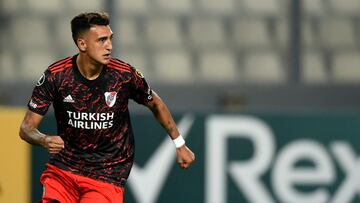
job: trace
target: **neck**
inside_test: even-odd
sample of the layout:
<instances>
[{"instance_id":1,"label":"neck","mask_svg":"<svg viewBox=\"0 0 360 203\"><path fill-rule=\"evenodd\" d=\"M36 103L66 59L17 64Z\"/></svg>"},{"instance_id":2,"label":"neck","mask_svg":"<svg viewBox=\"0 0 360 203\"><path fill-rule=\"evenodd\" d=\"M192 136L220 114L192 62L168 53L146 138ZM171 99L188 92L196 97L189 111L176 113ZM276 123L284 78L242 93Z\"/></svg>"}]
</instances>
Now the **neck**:
<instances>
[{"instance_id":1,"label":"neck","mask_svg":"<svg viewBox=\"0 0 360 203\"><path fill-rule=\"evenodd\" d=\"M80 53L78 56L76 61L77 65L78 68L80 72L85 78L89 80L93 80L97 78L100 74L103 68L103 64L98 63L96 62L92 59L87 56L87 55Z\"/></svg>"}]
</instances>

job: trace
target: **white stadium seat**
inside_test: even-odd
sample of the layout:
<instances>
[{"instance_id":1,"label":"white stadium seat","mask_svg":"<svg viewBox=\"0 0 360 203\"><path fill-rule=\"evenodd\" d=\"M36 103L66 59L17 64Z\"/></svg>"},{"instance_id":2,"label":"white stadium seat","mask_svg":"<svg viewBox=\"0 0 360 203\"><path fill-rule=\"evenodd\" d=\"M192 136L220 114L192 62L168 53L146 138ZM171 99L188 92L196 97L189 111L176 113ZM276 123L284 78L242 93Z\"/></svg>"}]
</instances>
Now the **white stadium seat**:
<instances>
[{"instance_id":1,"label":"white stadium seat","mask_svg":"<svg viewBox=\"0 0 360 203\"><path fill-rule=\"evenodd\" d=\"M325 64L324 59L319 52L309 51L308 51L304 53L302 62L301 77L302 81L306 84L315 84L324 83L328 81L329 77L326 68Z\"/></svg>"},{"instance_id":2,"label":"white stadium seat","mask_svg":"<svg viewBox=\"0 0 360 203\"><path fill-rule=\"evenodd\" d=\"M232 14L235 10L236 9L235 0L220 0L222 1L216 0L198 0L200 7L204 12L208 12L212 14L216 14L227 15Z\"/></svg>"},{"instance_id":3,"label":"white stadium seat","mask_svg":"<svg viewBox=\"0 0 360 203\"><path fill-rule=\"evenodd\" d=\"M150 72L148 69L148 62L146 59L146 57L143 51L139 50L130 50L132 51L126 50L120 51L120 53L118 56L115 52L114 57L115 57L120 59L131 65L142 72L145 76L147 76L151 73Z\"/></svg>"},{"instance_id":4,"label":"white stadium seat","mask_svg":"<svg viewBox=\"0 0 360 203\"><path fill-rule=\"evenodd\" d=\"M320 29L321 38L323 41L323 45L330 48L344 48L354 47L355 45L355 35L354 28L350 21L343 19L327 19L322 21Z\"/></svg>"},{"instance_id":5,"label":"white stadium seat","mask_svg":"<svg viewBox=\"0 0 360 203\"><path fill-rule=\"evenodd\" d=\"M74 15L79 13L82 12L83 12L104 11L105 5L105 1L97 0L67 0L67 4L66 2L67 8L67 12L71 14L69 15ZM64 2L63 3L64 5Z\"/></svg>"},{"instance_id":6,"label":"white stadium seat","mask_svg":"<svg viewBox=\"0 0 360 203\"><path fill-rule=\"evenodd\" d=\"M4 0L0 1L0 9L1 13L9 15L10 14L15 14L20 13L22 8L23 8L23 4L21 0Z\"/></svg>"},{"instance_id":7,"label":"white stadium seat","mask_svg":"<svg viewBox=\"0 0 360 203\"><path fill-rule=\"evenodd\" d=\"M64 9L64 5L63 0L26 0L26 4L28 9L32 12L37 13L49 15L60 14Z\"/></svg>"},{"instance_id":8,"label":"white stadium seat","mask_svg":"<svg viewBox=\"0 0 360 203\"><path fill-rule=\"evenodd\" d=\"M244 74L245 80L249 83L282 83L286 81L286 73L283 66L278 54L269 51L264 53L259 52L249 53L244 60Z\"/></svg>"},{"instance_id":9,"label":"white stadium seat","mask_svg":"<svg viewBox=\"0 0 360 203\"><path fill-rule=\"evenodd\" d=\"M50 37L51 37L46 19L42 18L20 17L13 20L12 26L12 36L15 47L19 49L34 48L44 48L50 45ZM23 34L26 33L26 35Z\"/></svg>"},{"instance_id":10,"label":"white stadium seat","mask_svg":"<svg viewBox=\"0 0 360 203\"><path fill-rule=\"evenodd\" d=\"M241 9L253 15L269 16L274 16L279 14L280 12L280 3L276 0L243 0L241 5L244 7Z\"/></svg>"},{"instance_id":11,"label":"white stadium seat","mask_svg":"<svg viewBox=\"0 0 360 203\"><path fill-rule=\"evenodd\" d=\"M7 53L0 54L0 80L3 82L16 82L15 79L18 79L18 71L15 64L16 56L17 55L13 54L7 52Z\"/></svg>"},{"instance_id":12,"label":"white stadium seat","mask_svg":"<svg viewBox=\"0 0 360 203\"><path fill-rule=\"evenodd\" d=\"M360 53L358 52L346 52L342 53L339 53L335 55L333 65L333 75L335 82L344 83L360 83Z\"/></svg>"},{"instance_id":13,"label":"white stadium seat","mask_svg":"<svg viewBox=\"0 0 360 203\"><path fill-rule=\"evenodd\" d=\"M352 16L359 16L360 8L360 1L358 0L329 0L331 7L335 13L339 15Z\"/></svg>"},{"instance_id":14,"label":"white stadium seat","mask_svg":"<svg viewBox=\"0 0 360 203\"><path fill-rule=\"evenodd\" d=\"M24 52L22 53L22 57L20 59L20 69L21 67L20 73L24 78L26 80L30 81L34 81L46 70L48 66L57 60L55 57L57 56L50 50L47 51L43 50L41 51L30 51Z\"/></svg>"},{"instance_id":15,"label":"white stadium seat","mask_svg":"<svg viewBox=\"0 0 360 203\"><path fill-rule=\"evenodd\" d=\"M266 47L270 46L270 39L269 32L267 28L266 21L265 21L261 19L247 19L245 18L240 20L236 20L234 26L234 36L237 43L240 47L245 47L243 48L252 47Z\"/></svg>"},{"instance_id":16,"label":"white stadium seat","mask_svg":"<svg viewBox=\"0 0 360 203\"><path fill-rule=\"evenodd\" d=\"M132 18L120 18L116 23L114 30L114 43L119 43L121 47L125 46L126 47L135 47L139 45L141 40L139 36L138 26L137 23L136 19Z\"/></svg>"},{"instance_id":17,"label":"white stadium seat","mask_svg":"<svg viewBox=\"0 0 360 203\"><path fill-rule=\"evenodd\" d=\"M318 45L318 40L316 40L316 37L313 26L312 26L311 22L304 20L303 19L301 26L302 42L302 46L309 47L313 47Z\"/></svg>"},{"instance_id":18,"label":"white stadium seat","mask_svg":"<svg viewBox=\"0 0 360 203\"><path fill-rule=\"evenodd\" d=\"M325 8L323 0L302 0L302 7L304 10L305 15L313 16L317 16L322 15L325 13Z\"/></svg>"},{"instance_id":19,"label":"white stadium seat","mask_svg":"<svg viewBox=\"0 0 360 203\"><path fill-rule=\"evenodd\" d=\"M225 44L225 36L223 25L220 20L221 19L210 19L194 18L190 25L190 33L191 43L198 46L220 46Z\"/></svg>"},{"instance_id":20,"label":"white stadium seat","mask_svg":"<svg viewBox=\"0 0 360 203\"><path fill-rule=\"evenodd\" d=\"M148 9L148 0L118 0L114 1L116 11L119 11L119 14L126 14L137 15L146 13Z\"/></svg>"},{"instance_id":21,"label":"white stadium seat","mask_svg":"<svg viewBox=\"0 0 360 203\"><path fill-rule=\"evenodd\" d=\"M171 0L173 1L165 0L154 0L154 3L156 4L152 4L157 6L157 9L163 13L170 14L188 14L192 12L194 7L193 3L195 2L191 0Z\"/></svg>"},{"instance_id":22,"label":"white stadium seat","mask_svg":"<svg viewBox=\"0 0 360 203\"><path fill-rule=\"evenodd\" d=\"M183 35L181 31L179 23L176 19L172 18L152 18L147 20L146 27L146 33L148 42L153 46L167 46L165 47L174 46L180 46L182 41L181 40L181 36Z\"/></svg>"},{"instance_id":23,"label":"white stadium seat","mask_svg":"<svg viewBox=\"0 0 360 203\"><path fill-rule=\"evenodd\" d=\"M184 83L189 82L193 80L194 74L192 67L192 64L190 56L186 51L177 50L175 51L163 51L157 52L154 58L154 69L155 69L153 77L160 81L171 83Z\"/></svg>"},{"instance_id":24,"label":"white stadium seat","mask_svg":"<svg viewBox=\"0 0 360 203\"><path fill-rule=\"evenodd\" d=\"M200 73L201 77L204 81L208 81L224 83L234 82L239 76L237 69L237 63L236 58L232 52L226 51L214 51L212 52L205 52L201 55L199 60L200 62Z\"/></svg>"}]
</instances>

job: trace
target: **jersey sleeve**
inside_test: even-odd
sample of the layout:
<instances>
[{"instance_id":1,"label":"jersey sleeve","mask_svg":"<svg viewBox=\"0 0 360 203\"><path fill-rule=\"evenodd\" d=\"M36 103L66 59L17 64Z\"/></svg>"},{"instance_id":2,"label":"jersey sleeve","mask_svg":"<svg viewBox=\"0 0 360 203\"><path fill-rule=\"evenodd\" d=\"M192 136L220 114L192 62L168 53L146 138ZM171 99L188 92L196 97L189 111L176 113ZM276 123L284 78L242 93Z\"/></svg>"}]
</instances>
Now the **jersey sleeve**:
<instances>
[{"instance_id":1,"label":"jersey sleeve","mask_svg":"<svg viewBox=\"0 0 360 203\"><path fill-rule=\"evenodd\" d=\"M134 100L136 102L140 104L144 104L150 101L152 101L153 97L152 96L152 91L150 87L146 81L144 76L143 75L140 71L133 67L131 67L131 75L132 73L131 86L132 90L130 94L130 98Z\"/></svg>"},{"instance_id":2,"label":"jersey sleeve","mask_svg":"<svg viewBox=\"0 0 360 203\"><path fill-rule=\"evenodd\" d=\"M31 98L28 104L28 108L32 111L41 115L45 115L54 99L55 95L55 88L54 80L49 70L46 70L40 77L36 84L36 85L33 90Z\"/></svg>"}]
</instances>

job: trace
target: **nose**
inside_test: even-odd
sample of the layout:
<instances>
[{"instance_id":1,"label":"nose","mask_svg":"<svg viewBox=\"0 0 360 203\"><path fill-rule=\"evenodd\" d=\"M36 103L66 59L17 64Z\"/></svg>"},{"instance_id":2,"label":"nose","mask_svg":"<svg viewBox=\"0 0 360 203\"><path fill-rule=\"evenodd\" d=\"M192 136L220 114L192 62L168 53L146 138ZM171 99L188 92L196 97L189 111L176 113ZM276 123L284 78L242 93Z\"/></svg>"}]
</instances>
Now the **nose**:
<instances>
[{"instance_id":1,"label":"nose","mask_svg":"<svg viewBox=\"0 0 360 203\"><path fill-rule=\"evenodd\" d=\"M113 41L109 40L108 41L106 44L106 49L110 51L112 50L112 42Z\"/></svg>"}]
</instances>

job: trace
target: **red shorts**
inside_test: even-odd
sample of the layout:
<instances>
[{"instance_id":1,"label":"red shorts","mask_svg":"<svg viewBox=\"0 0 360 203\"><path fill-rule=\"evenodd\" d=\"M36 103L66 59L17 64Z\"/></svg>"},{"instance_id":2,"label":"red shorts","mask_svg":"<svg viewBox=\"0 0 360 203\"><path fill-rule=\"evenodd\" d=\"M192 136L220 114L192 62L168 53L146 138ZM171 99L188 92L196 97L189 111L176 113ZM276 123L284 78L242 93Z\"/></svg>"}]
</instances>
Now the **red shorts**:
<instances>
[{"instance_id":1,"label":"red shorts","mask_svg":"<svg viewBox=\"0 0 360 203\"><path fill-rule=\"evenodd\" d=\"M42 203L52 203L57 201L61 203L123 203L124 188L116 186L115 185L99 181L89 178L74 174L64 170L62 170L48 163L46 169L43 173L40 180L43 186L43 192Z\"/></svg>"}]
</instances>

